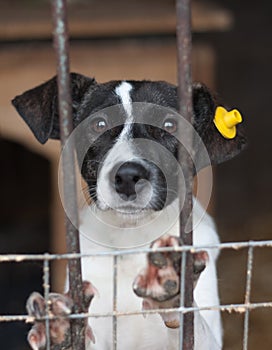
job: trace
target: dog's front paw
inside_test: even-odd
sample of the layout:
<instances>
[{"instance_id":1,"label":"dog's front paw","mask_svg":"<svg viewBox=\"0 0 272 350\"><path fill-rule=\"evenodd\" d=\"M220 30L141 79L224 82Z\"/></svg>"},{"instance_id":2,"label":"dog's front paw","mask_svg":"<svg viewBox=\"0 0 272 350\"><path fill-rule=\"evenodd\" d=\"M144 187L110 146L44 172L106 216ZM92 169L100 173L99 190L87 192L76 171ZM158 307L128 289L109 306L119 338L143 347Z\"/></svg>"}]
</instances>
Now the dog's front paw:
<instances>
[{"instance_id":1,"label":"dog's front paw","mask_svg":"<svg viewBox=\"0 0 272 350\"><path fill-rule=\"evenodd\" d=\"M152 252L148 254L146 268L135 278L133 285L133 289L136 295L143 298L143 309L162 309L179 307L180 293L181 252L173 251L171 252ZM195 286L201 273L205 268L208 261L208 254L204 251L193 252L194 266L194 284ZM151 244L151 248L170 247L177 247L181 245L181 241L178 237L170 236L164 236ZM174 328L179 327L179 320L178 313L174 312L169 313L160 313L167 327Z\"/></svg>"},{"instance_id":2,"label":"dog's front paw","mask_svg":"<svg viewBox=\"0 0 272 350\"><path fill-rule=\"evenodd\" d=\"M49 321L50 346L50 350L71 349L70 320L68 317L73 311L73 302L69 295L69 292L65 294L50 293L49 298L48 305L46 308L46 301L39 293L33 292L27 300L26 307L28 315L34 318L34 323L28 334L28 342L33 350L40 350L45 348L47 343L46 336L46 327L45 322L43 319L47 314L47 308L48 307L48 314L55 318ZM96 292L96 290L90 282L84 281L83 284L83 293L84 297L83 304L83 308L84 312L87 312L90 304ZM86 322L85 335L87 345L90 341L95 342L95 340L91 329Z\"/></svg>"}]
</instances>

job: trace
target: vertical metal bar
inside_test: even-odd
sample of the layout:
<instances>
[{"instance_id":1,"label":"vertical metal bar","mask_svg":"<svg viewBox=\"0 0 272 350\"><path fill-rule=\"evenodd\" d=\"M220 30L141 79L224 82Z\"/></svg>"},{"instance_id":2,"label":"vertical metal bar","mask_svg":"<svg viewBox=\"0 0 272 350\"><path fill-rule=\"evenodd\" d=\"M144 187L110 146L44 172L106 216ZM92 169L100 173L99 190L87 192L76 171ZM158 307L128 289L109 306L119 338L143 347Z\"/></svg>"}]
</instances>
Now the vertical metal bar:
<instances>
[{"instance_id":1,"label":"vertical metal bar","mask_svg":"<svg viewBox=\"0 0 272 350\"><path fill-rule=\"evenodd\" d=\"M191 5L190 0L176 0L177 34L178 78L178 93L179 109L181 116L191 123L193 118L192 93L191 64ZM193 166L191 156L186 152L182 152L180 147L179 157L179 161L182 166L185 182L185 197L185 201L180 216L180 235L184 245L192 245L192 200ZM192 254L187 254L185 274L185 279L184 302L186 307L191 307L193 304L193 261ZM183 344L179 344L182 350L192 350L194 347L194 317L193 313L184 314L183 340ZM192 149L192 134L188 133L181 136L185 144Z\"/></svg>"},{"instance_id":2,"label":"vertical metal bar","mask_svg":"<svg viewBox=\"0 0 272 350\"><path fill-rule=\"evenodd\" d=\"M185 297L185 270L187 257L187 253L188 252L184 251L182 253L181 265L180 288L180 307L184 307ZM183 332L184 326L184 315L181 311L179 319L180 320L179 345L180 350L183 350L183 340L184 336Z\"/></svg>"},{"instance_id":3,"label":"vertical metal bar","mask_svg":"<svg viewBox=\"0 0 272 350\"><path fill-rule=\"evenodd\" d=\"M44 295L46 310L46 316L49 317L49 293L50 289L49 278L49 262L46 258L43 263L43 281ZM50 350L50 329L49 320L48 317L45 321L46 337L46 350Z\"/></svg>"},{"instance_id":4,"label":"vertical metal bar","mask_svg":"<svg viewBox=\"0 0 272 350\"><path fill-rule=\"evenodd\" d=\"M251 245L248 250L247 269L246 289L245 294L245 304L247 307L250 303L251 285L252 280L252 276L253 258L254 249ZM248 348L249 325L249 316L250 310L247 308L245 312L244 323L244 327L243 346L243 350L247 350Z\"/></svg>"},{"instance_id":5,"label":"vertical metal bar","mask_svg":"<svg viewBox=\"0 0 272 350\"><path fill-rule=\"evenodd\" d=\"M118 257L116 254L113 258L113 311L116 312L117 310L117 283L118 261ZM112 349L115 350L117 349L117 316L114 315L113 318L113 330L112 337L113 335L112 344L113 345Z\"/></svg>"},{"instance_id":6,"label":"vertical metal bar","mask_svg":"<svg viewBox=\"0 0 272 350\"><path fill-rule=\"evenodd\" d=\"M67 18L67 5L65 0L52 0L52 6L54 30L53 32L54 44L57 56L58 88L58 96L61 142L63 148L73 128L72 121L71 81L70 83L69 64L68 33ZM70 221L66 216L66 237L67 251L70 253L80 253L79 241L78 225L77 197L76 188L76 178L74 165L75 161L74 147L71 144L69 151L64 153L62 165L63 173L63 194L66 207L73 216ZM83 302L82 276L80 259L73 259L68 261L69 273L69 284L71 296L74 302L74 312L79 313L83 312L82 306ZM85 349L85 336L84 319L76 319L71 322L71 329L72 349L82 350ZM77 226L73 226L72 222Z\"/></svg>"}]
</instances>

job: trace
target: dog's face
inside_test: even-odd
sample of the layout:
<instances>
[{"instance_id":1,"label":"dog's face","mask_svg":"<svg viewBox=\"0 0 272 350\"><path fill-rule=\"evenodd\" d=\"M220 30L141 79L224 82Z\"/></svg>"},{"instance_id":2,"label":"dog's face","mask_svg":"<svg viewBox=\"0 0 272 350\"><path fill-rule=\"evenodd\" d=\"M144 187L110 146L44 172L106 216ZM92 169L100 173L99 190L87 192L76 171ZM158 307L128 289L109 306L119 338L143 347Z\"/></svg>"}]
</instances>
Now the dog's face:
<instances>
[{"instance_id":1,"label":"dog's face","mask_svg":"<svg viewBox=\"0 0 272 350\"><path fill-rule=\"evenodd\" d=\"M174 112L176 107L175 87L164 83L140 82L115 82L110 84L110 92L105 92L103 108L94 113L93 105L88 103L86 107L78 117L79 121L88 119L88 132L89 139L95 138L84 158L82 166L82 174L90 189L90 194L99 208L103 210L114 209L119 216L130 217L134 214L138 216L148 212L161 210L175 199L177 184L177 170L170 166L167 151L176 158L178 142L176 138L178 119L178 115ZM100 98L103 92L103 87L98 93ZM164 99L166 95L170 96L169 100ZM169 107L164 109L156 107L159 106Z\"/></svg>"},{"instance_id":2,"label":"dog's face","mask_svg":"<svg viewBox=\"0 0 272 350\"><path fill-rule=\"evenodd\" d=\"M87 183L90 195L98 208L102 210L113 210L117 215L122 216L125 220L134 216L138 218L147 213L160 211L174 201L177 195L177 183L179 174L176 167L173 167L173 159L177 159L179 143L177 137L180 121L178 113L177 92L176 87L165 82L137 81L115 81L99 84L94 80L75 73L71 74L73 109L73 121L75 129L84 122L85 137L79 137L78 143L85 142L85 138L91 140L81 164L81 173ZM59 132L56 77L49 81L17 97L12 101L15 107L28 124L39 141L44 144L49 138L59 139ZM233 157L243 148L245 141L239 126L236 139L228 140L224 139L214 126L213 119L216 105L214 100L207 88L197 83L193 88L194 127L207 149L212 164L216 164ZM199 165L197 170L206 165L195 144L195 160Z\"/></svg>"}]
</instances>

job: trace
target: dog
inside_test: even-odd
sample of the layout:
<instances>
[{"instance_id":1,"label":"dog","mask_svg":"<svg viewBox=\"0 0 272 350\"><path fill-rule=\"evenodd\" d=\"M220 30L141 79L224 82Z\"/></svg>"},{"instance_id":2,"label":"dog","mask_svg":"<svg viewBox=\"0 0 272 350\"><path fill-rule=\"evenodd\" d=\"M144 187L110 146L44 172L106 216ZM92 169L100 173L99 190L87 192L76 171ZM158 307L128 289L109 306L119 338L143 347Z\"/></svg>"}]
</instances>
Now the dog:
<instances>
[{"instance_id":1,"label":"dog","mask_svg":"<svg viewBox=\"0 0 272 350\"><path fill-rule=\"evenodd\" d=\"M177 187L181 176L177 160L179 147L186 153L186 148L178 138L178 133L181 128L187 131L188 125L179 121L177 87L164 81L112 81L100 84L95 79L71 72L71 88L73 111L73 127L81 131L74 136L81 174L86 183L86 187L92 202L81 211L80 241L82 253L112 252L112 250L130 247L174 247L182 244L178 237L178 200ZM162 309L179 306L181 255L174 252L152 253L126 254L117 258L117 294L116 307L119 312L134 312L143 309ZM193 152L191 156L195 166L195 173L208 164L215 165L232 158L240 152L246 144L242 126L237 126L237 135L232 139L227 139L221 135L213 121L217 103L206 86L196 82L193 86ZM213 220L194 198L193 213L193 243L196 249L193 254L194 266L194 304L199 307L219 306L216 270L217 250L209 247L218 245L219 240ZM177 349L179 340L179 317L175 312L169 313L149 313L146 317L138 314L117 317L117 346L118 350L131 349ZM56 76L50 80L14 98L12 103L30 128L39 142L43 144L49 139L59 139L58 98ZM106 255L82 258L82 268L84 280L90 281L83 284L86 303L85 310L94 313L109 313L113 311L113 256ZM219 310L202 310L194 312L194 350L222 350L222 328ZM87 349L107 350L112 348L113 328L111 317L93 317L86 327L86 341ZM67 335L70 326L69 321L61 318L50 322L51 345L53 349L69 348L70 339ZM52 293L50 297L52 314L56 316L69 315L73 309L73 303L69 295ZM38 320L29 332L28 339L32 349L43 349L46 343L44 323ZM29 315L39 317L45 315L45 303L43 297L37 293L33 293L26 302ZM206 247L204 252L196 247ZM206 147L203 154L201 143Z\"/></svg>"}]
</instances>

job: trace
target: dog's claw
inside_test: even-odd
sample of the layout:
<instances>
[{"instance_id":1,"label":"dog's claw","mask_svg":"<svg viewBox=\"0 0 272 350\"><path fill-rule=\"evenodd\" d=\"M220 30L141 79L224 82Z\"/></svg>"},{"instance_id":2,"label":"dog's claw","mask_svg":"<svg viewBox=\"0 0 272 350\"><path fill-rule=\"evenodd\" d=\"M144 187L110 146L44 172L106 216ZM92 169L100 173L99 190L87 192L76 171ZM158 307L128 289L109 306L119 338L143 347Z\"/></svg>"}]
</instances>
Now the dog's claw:
<instances>
[{"instance_id":1,"label":"dog's claw","mask_svg":"<svg viewBox=\"0 0 272 350\"><path fill-rule=\"evenodd\" d=\"M40 350L46 348L46 332L45 321L40 319L47 315L47 308L50 316L55 316L55 319L49 320L50 345L50 350L71 349L70 324L70 319L64 318L73 312L73 303L69 292L65 294L51 293L49 295L48 306L45 300L39 293L35 292L30 295L27 301L26 306L27 311L30 316L35 318L34 324L28 334L28 341L32 350ZM87 312L90 304L94 296L97 292L94 286L90 282L84 281L83 284L83 293L84 297L83 304L83 311ZM87 345L90 341L95 342L94 336L92 330L86 320L85 331L85 337Z\"/></svg>"},{"instance_id":2,"label":"dog's claw","mask_svg":"<svg viewBox=\"0 0 272 350\"><path fill-rule=\"evenodd\" d=\"M38 317L42 317L44 316L45 304L44 298L37 292L33 292L28 299L26 304L26 308L29 316Z\"/></svg>"},{"instance_id":3,"label":"dog's claw","mask_svg":"<svg viewBox=\"0 0 272 350\"><path fill-rule=\"evenodd\" d=\"M204 270L206 266L208 259L209 259L208 254L206 251L199 251L195 253L194 254L194 278L195 282L197 281L200 275Z\"/></svg>"},{"instance_id":4,"label":"dog's claw","mask_svg":"<svg viewBox=\"0 0 272 350\"><path fill-rule=\"evenodd\" d=\"M147 267L135 278L133 285L133 289L136 295L143 298L143 309L157 309L174 308L179 307L179 302L180 298L179 294L180 290L181 252L152 252L148 254L147 261ZM208 254L204 251L199 251L194 253L193 252L194 266L194 284L195 286L201 273L205 268L208 261ZM164 236L151 244L151 248L155 249L161 247L177 247L181 245L181 241L178 237L168 236ZM178 314L174 312L175 313L160 313L167 327L174 328L179 327L179 321Z\"/></svg>"},{"instance_id":5,"label":"dog's claw","mask_svg":"<svg viewBox=\"0 0 272 350\"><path fill-rule=\"evenodd\" d=\"M38 326L34 327L34 325L28 334L28 341L30 345L33 350L38 350L45 347L46 343L45 330L44 326L41 323L38 328Z\"/></svg>"}]
</instances>

